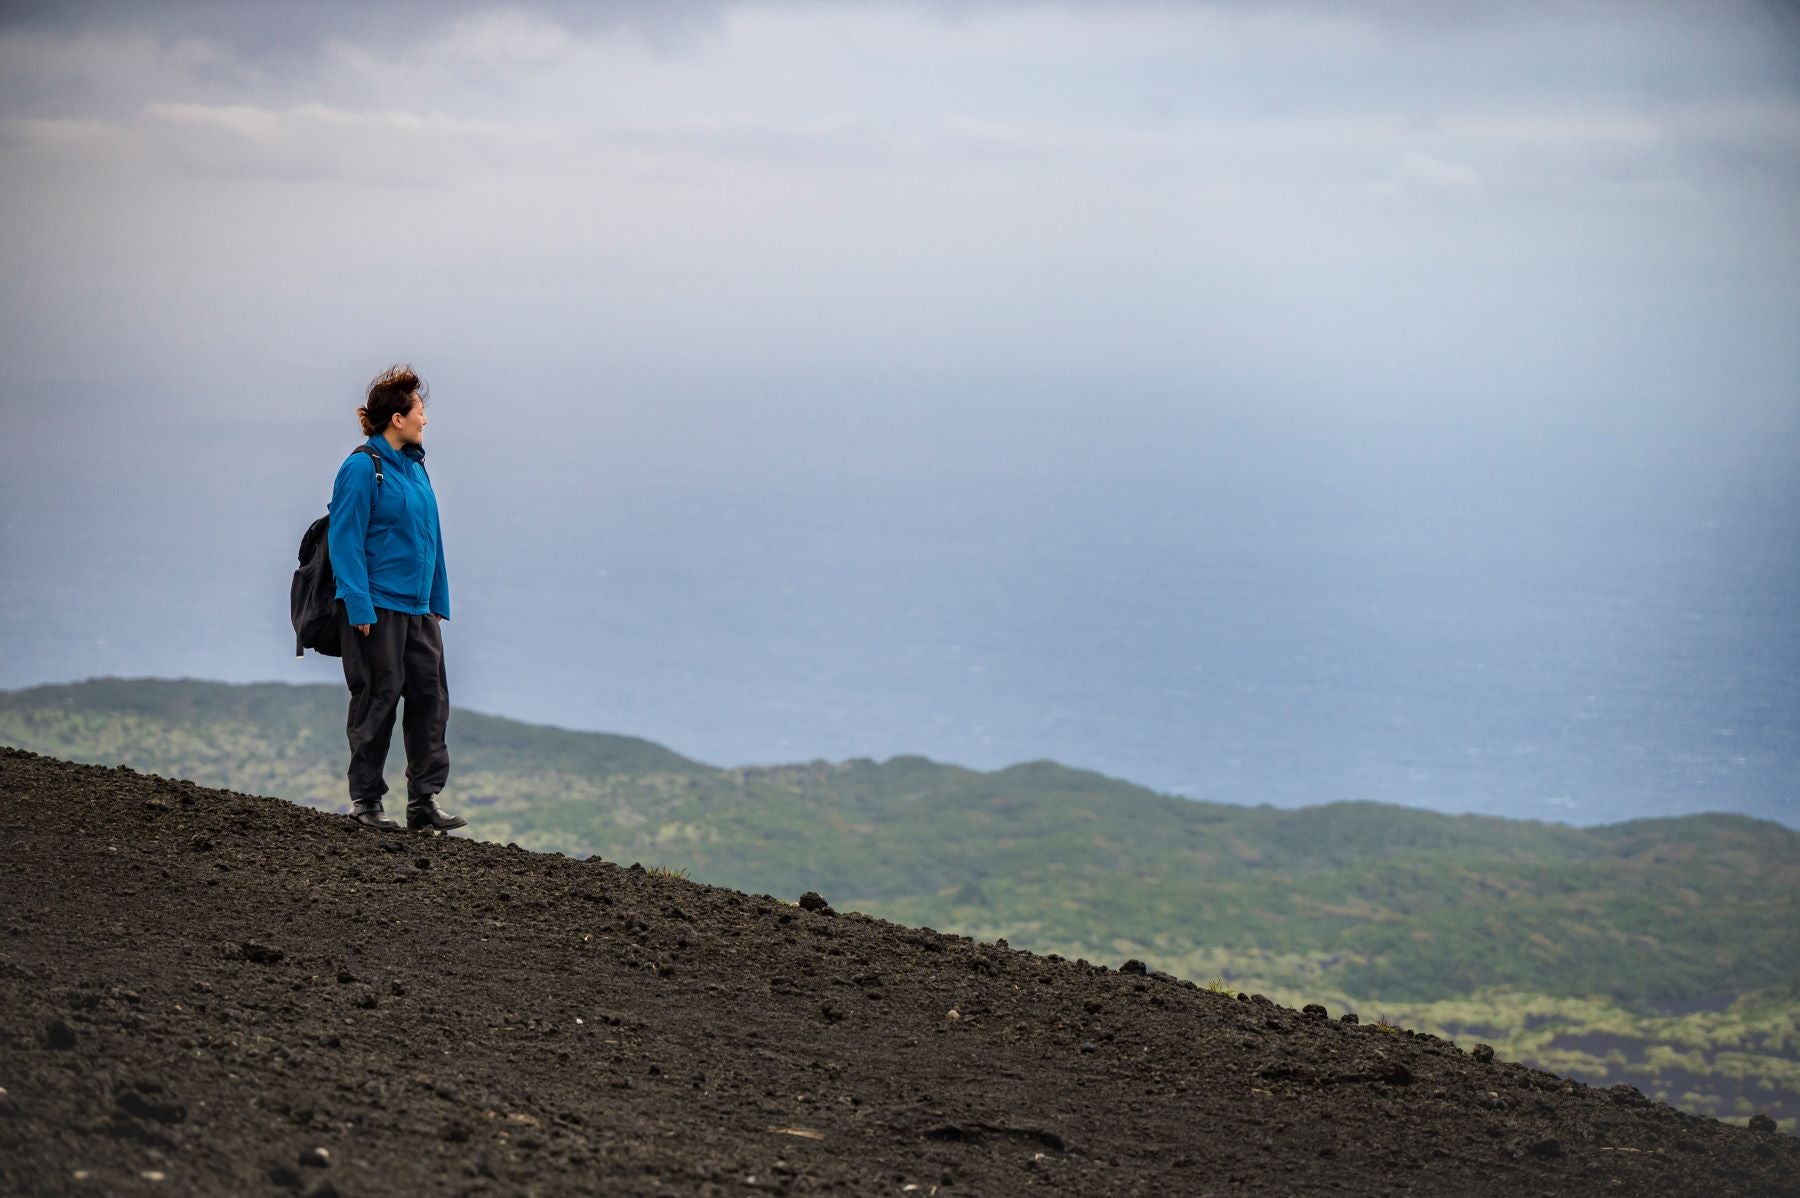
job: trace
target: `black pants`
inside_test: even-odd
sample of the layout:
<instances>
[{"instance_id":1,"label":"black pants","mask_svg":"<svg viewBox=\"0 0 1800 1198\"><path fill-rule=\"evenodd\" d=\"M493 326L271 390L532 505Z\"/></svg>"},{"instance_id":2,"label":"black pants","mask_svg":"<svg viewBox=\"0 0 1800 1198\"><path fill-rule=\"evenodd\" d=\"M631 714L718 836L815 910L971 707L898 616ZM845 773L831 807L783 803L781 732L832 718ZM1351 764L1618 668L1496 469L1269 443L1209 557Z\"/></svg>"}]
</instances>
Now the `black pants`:
<instances>
[{"instance_id":1,"label":"black pants","mask_svg":"<svg viewBox=\"0 0 1800 1198\"><path fill-rule=\"evenodd\" d=\"M350 697L347 726L350 755L348 774L349 794L353 803L378 802L389 789L383 775L397 713L403 700L402 732L407 761L408 802L439 794L446 782L450 766L445 741L449 701L440 630L435 617L377 609L378 618L367 637L351 626L340 602L342 660Z\"/></svg>"}]
</instances>

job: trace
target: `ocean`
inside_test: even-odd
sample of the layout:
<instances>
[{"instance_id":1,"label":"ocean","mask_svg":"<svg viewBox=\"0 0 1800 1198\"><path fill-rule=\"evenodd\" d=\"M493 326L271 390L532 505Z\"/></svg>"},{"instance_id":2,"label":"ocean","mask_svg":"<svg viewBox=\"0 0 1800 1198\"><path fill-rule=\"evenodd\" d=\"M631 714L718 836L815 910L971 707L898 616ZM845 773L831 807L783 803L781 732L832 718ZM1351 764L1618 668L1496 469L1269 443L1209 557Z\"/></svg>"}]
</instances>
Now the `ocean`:
<instances>
[{"instance_id":1,"label":"ocean","mask_svg":"<svg viewBox=\"0 0 1800 1198\"><path fill-rule=\"evenodd\" d=\"M1076 435L988 421L950 449L898 421L757 430L749 421L685 445L668 429L651 449L582 437L473 435L441 411L426 442L445 517L455 610L445 633L455 703L523 720L638 735L716 765L919 754L984 770L1044 757L1195 799L1289 807L1352 799L1583 824L1719 810L1800 825L1800 522L1790 438L1751 438L1697 424L1651 432L1591 422L1415 420L1403 430L1336 423L1294 436L1295 422L1185 422L1172 437L1126 436L1093 419ZM246 437L128 417L117 430L46 453L29 437L7 443L0 595L0 688L110 674L308 682L338 679L335 661L293 659L283 597L299 531L323 508L334 466L355 438L311 425Z\"/></svg>"}]
</instances>

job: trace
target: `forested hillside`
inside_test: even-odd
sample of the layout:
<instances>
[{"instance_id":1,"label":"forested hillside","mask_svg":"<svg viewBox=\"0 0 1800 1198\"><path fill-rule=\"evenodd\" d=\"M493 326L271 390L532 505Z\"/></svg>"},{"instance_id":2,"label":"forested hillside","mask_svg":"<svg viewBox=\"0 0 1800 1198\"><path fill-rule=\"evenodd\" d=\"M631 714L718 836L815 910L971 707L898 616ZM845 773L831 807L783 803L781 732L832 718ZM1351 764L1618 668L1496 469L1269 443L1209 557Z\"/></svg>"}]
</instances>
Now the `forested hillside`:
<instances>
[{"instance_id":1,"label":"forested hillside","mask_svg":"<svg viewBox=\"0 0 1800 1198\"><path fill-rule=\"evenodd\" d=\"M1792 989L1800 975L1800 834L1770 823L1721 814L1583 829L1343 802L1295 811L1190 802L1045 761L985 774L916 757L719 770L638 738L550 729L458 710L449 725L454 769L445 804L468 815L476 838L684 871L698 880L787 897L818 889L839 906L1072 957L1145 959L1174 974L1307 1002L1318 998L1449 1034L1479 1034L1559 1070L1595 1080L1624 1080L1720 1115L1752 1104L1800 1115L1800 1053ZM343 695L337 688L147 680L102 680L0 694L0 742L72 760L111 764L341 810Z\"/></svg>"}]
</instances>

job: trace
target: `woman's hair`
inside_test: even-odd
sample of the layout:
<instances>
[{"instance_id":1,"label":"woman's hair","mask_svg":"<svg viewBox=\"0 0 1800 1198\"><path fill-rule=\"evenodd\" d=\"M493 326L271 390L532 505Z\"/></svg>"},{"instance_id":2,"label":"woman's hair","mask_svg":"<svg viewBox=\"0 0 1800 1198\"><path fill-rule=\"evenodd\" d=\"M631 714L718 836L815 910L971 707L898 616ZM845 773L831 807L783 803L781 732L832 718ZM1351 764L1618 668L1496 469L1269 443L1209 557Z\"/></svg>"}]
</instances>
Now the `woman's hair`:
<instances>
[{"instance_id":1,"label":"woman's hair","mask_svg":"<svg viewBox=\"0 0 1800 1198\"><path fill-rule=\"evenodd\" d=\"M415 402L423 403L428 393L428 386L409 366L403 364L390 367L377 376L368 386L365 405L356 410L365 436L372 436L385 431L390 426L393 415L410 413Z\"/></svg>"}]
</instances>

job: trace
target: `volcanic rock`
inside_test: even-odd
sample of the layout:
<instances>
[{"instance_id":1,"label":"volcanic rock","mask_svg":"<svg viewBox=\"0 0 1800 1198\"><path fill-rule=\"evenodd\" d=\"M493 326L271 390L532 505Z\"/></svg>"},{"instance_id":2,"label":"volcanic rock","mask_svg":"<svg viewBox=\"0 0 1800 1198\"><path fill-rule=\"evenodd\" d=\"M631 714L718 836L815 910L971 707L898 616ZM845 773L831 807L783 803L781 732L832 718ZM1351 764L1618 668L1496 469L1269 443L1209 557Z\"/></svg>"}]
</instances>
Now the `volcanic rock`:
<instances>
[{"instance_id":1,"label":"volcanic rock","mask_svg":"<svg viewBox=\"0 0 1800 1198\"><path fill-rule=\"evenodd\" d=\"M165 1193L334 1195L654 1193L679 1198L749 1193L1170 1195L1387 1194L1792 1196L1800 1141L1685 1114L1624 1087L1598 1090L1389 1028L1305 1017L1259 996L1234 1002L1207 991L849 914L834 920L683 879L454 838L431 842L429 870L403 860L406 901L378 900L369 881L394 873L387 849L343 818L285 802L194 787L165 809L145 808L166 781L0 749L0 910L44 912L9 921L0 981L0 1194L146 1192L145 1172L163 1173ZM283 958L255 969L215 948L278 934ZM406 979L392 1019L351 1008ZM328 1169L298 1163L320 1146L342 1160ZM71 994L139 995L75 1006Z\"/></svg>"},{"instance_id":2,"label":"volcanic rock","mask_svg":"<svg viewBox=\"0 0 1800 1198\"><path fill-rule=\"evenodd\" d=\"M115 1104L126 1113L136 1117L149 1119L166 1124L181 1123L187 1116L186 1106L178 1103L153 1101L134 1089L125 1089L115 1097Z\"/></svg>"}]
</instances>

